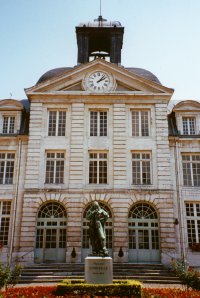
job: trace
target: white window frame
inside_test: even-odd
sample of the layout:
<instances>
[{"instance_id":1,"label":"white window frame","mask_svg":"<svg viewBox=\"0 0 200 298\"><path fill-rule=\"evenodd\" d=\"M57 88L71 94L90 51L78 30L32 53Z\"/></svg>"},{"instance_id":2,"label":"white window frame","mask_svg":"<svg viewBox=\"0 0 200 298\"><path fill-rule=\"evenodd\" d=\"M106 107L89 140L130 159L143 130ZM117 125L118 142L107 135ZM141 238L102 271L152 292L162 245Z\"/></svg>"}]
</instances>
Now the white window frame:
<instances>
[{"instance_id":1,"label":"white window frame","mask_svg":"<svg viewBox=\"0 0 200 298\"><path fill-rule=\"evenodd\" d=\"M0 245L1 247L5 245L6 246L8 245L9 237L10 224L11 214L11 208L12 206L11 201L3 200L1 201L0 202Z\"/></svg>"},{"instance_id":2,"label":"white window frame","mask_svg":"<svg viewBox=\"0 0 200 298\"><path fill-rule=\"evenodd\" d=\"M89 176L88 178L90 186L91 184L100 185L108 185L108 152L106 151L89 151L89 168L88 170ZM104 181L103 182L101 181L100 162L105 162L106 160L106 177L101 179ZM96 178L94 183L94 178L92 182L90 177L92 173L94 174L91 170L92 165L91 164L92 162L96 162L97 167ZM92 154L96 154L97 156L96 158L92 158L91 156ZM106 155L106 157L102 157L99 155ZM93 167L94 169L94 166Z\"/></svg>"},{"instance_id":3,"label":"white window frame","mask_svg":"<svg viewBox=\"0 0 200 298\"><path fill-rule=\"evenodd\" d=\"M182 116L182 130L184 135L195 135L196 133L196 117L192 116Z\"/></svg>"},{"instance_id":4,"label":"white window frame","mask_svg":"<svg viewBox=\"0 0 200 298\"><path fill-rule=\"evenodd\" d=\"M3 126L2 133L5 134L13 134L15 133L15 129L16 117L11 115L3 115Z\"/></svg>"},{"instance_id":5,"label":"white window frame","mask_svg":"<svg viewBox=\"0 0 200 298\"><path fill-rule=\"evenodd\" d=\"M149 137L150 135L150 110L148 109L131 109L131 136L134 137ZM143 128L144 123L143 125L142 119L144 111L146 114L147 112L147 118L148 116L147 122L148 127L146 129L145 125ZM133 118L133 113L137 113L138 114L137 119L135 118L136 121L134 123ZM144 133L143 130L147 131L147 133ZM136 129L133 128L136 127Z\"/></svg>"},{"instance_id":6,"label":"white window frame","mask_svg":"<svg viewBox=\"0 0 200 298\"><path fill-rule=\"evenodd\" d=\"M132 185L152 185L152 152L150 151L133 151L131 152L132 164ZM139 176L135 178L135 182L134 180L134 176L136 173L136 171L134 171L134 167L134 162L136 162L140 165L135 166L135 168L138 168L139 170L138 172L137 170L138 175ZM149 162L149 171L145 172L144 171L145 167L145 163ZM133 154L139 155L139 158L134 158ZM149 155L149 158L144 158L143 155ZM144 181L149 179L151 181L148 183L144 183L146 182ZM144 177L144 174L146 174L146 177Z\"/></svg>"},{"instance_id":7,"label":"white window frame","mask_svg":"<svg viewBox=\"0 0 200 298\"><path fill-rule=\"evenodd\" d=\"M46 155L45 172L45 184L64 184L65 176L65 152L63 151L46 151ZM60 172L58 162L61 161L64 163L61 166L63 167L63 171L61 171ZM51 173L53 174L53 178L52 179L51 174L47 174L47 173ZM61 180L57 181L55 180L59 178L57 177L61 177L59 179ZM51 168L49 169L51 170L47 171L47 167ZM60 154L64 155L61 157L59 157ZM48 157L48 153L50 156L50 154L53 155ZM51 162L51 164L48 164L48 162ZM59 173L59 176L56 175Z\"/></svg>"},{"instance_id":8,"label":"white window frame","mask_svg":"<svg viewBox=\"0 0 200 298\"><path fill-rule=\"evenodd\" d=\"M57 136L62 137L66 136L67 117L67 113L66 109L58 109L60 110L54 109L49 109L48 112L48 130L47 132L48 136L52 137L53 136ZM65 120L64 124L62 123L64 126L63 130L62 128L63 134L60 134L59 131L60 126L58 125L60 124L59 122L61 118L60 117L60 112L65 113ZM55 129L51 129L53 128L53 124L51 123L50 122L51 113L55 113L56 114L54 128Z\"/></svg>"},{"instance_id":9,"label":"white window frame","mask_svg":"<svg viewBox=\"0 0 200 298\"><path fill-rule=\"evenodd\" d=\"M93 136L103 137L107 137L108 135L108 110L104 109L106 110L102 109L104 110L89 110L90 119L89 132L89 136L93 137ZM96 113L97 117L96 122L96 130L95 132L94 122L92 122L92 113ZM102 117L101 113L104 113L106 116L106 120L104 120L105 118L103 117L103 121L101 117Z\"/></svg>"},{"instance_id":10,"label":"white window frame","mask_svg":"<svg viewBox=\"0 0 200 298\"><path fill-rule=\"evenodd\" d=\"M8 152L0 152L0 185L8 185L13 184L14 180L15 164L15 154L14 152L10 152L6 151ZM5 155L4 157L1 155ZM9 156L10 154L10 158ZM12 169L14 170L11 170Z\"/></svg>"},{"instance_id":11,"label":"white window frame","mask_svg":"<svg viewBox=\"0 0 200 298\"><path fill-rule=\"evenodd\" d=\"M196 173L200 170L200 153L182 153L182 172L183 182L183 186L192 187L200 187L200 174ZM192 158L196 156L198 158L195 160ZM183 159L186 158L188 159Z\"/></svg>"},{"instance_id":12,"label":"white window frame","mask_svg":"<svg viewBox=\"0 0 200 298\"><path fill-rule=\"evenodd\" d=\"M198 243L200 243L200 203L190 202L186 202L185 205L186 218L187 228L187 236L188 246L191 247L195 244Z\"/></svg>"}]
</instances>

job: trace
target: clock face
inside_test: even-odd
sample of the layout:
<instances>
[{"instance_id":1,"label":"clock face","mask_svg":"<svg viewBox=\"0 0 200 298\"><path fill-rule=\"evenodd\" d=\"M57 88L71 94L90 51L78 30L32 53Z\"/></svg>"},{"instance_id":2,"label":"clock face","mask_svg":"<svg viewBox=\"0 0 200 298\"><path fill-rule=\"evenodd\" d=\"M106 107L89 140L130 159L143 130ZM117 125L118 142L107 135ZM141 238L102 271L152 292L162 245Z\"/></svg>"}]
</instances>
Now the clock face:
<instances>
[{"instance_id":1,"label":"clock face","mask_svg":"<svg viewBox=\"0 0 200 298\"><path fill-rule=\"evenodd\" d=\"M87 74L84 80L83 81L83 86L85 90L96 92L106 92L114 90L115 86L115 81L112 75L106 72L102 71L94 71L94 72Z\"/></svg>"}]
</instances>

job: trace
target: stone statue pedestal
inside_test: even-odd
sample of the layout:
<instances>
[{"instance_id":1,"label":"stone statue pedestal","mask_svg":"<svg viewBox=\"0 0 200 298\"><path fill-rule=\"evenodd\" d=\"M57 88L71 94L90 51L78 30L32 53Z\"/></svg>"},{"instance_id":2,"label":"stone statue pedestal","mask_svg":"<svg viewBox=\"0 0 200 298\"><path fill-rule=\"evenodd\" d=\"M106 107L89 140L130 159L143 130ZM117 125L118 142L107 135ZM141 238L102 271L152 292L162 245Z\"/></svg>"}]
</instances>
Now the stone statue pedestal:
<instances>
[{"instance_id":1,"label":"stone statue pedestal","mask_svg":"<svg viewBox=\"0 0 200 298\"><path fill-rule=\"evenodd\" d=\"M85 259L85 280L87 283L94 284L112 284L113 276L113 265L112 258L110 257L102 257L94 256L90 256L86 258Z\"/></svg>"}]
</instances>

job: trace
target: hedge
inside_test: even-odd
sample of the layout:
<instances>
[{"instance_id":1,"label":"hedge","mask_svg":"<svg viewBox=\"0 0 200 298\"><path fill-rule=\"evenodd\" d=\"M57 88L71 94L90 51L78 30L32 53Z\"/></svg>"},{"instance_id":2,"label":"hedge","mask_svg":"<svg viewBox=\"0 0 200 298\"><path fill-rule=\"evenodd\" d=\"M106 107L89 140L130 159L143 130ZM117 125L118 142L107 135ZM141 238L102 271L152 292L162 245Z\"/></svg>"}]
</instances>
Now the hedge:
<instances>
[{"instance_id":1,"label":"hedge","mask_svg":"<svg viewBox=\"0 0 200 298\"><path fill-rule=\"evenodd\" d=\"M60 296L67 295L65 294L74 295L90 295L91 297L96 296L113 296L124 297L141 298L142 292L142 285L140 282L132 280L117 280L112 283L114 284L88 284L81 280L75 281L77 280L64 280L63 282L58 285L56 289L54 294Z\"/></svg>"}]
</instances>

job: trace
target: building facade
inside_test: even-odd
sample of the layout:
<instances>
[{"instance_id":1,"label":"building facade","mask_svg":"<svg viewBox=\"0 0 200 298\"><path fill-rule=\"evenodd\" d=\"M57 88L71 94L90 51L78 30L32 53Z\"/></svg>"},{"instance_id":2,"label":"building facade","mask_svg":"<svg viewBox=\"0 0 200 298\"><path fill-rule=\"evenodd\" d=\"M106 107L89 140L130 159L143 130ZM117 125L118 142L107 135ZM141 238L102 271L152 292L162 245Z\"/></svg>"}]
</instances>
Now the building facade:
<instances>
[{"instance_id":1,"label":"building facade","mask_svg":"<svg viewBox=\"0 0 200 298\"><path fill-rule=\"evenodd\" d=\"M193 101L184 101L177 104L169 114L168 105L173 94L173 90L162 85L156 76L147 70L130 67L126 68L121 65L121 53L124 29L119 22L108 22L101 17L91 23L81 23L76 29L78 49L77 66L50 70L42 76L34 86L25 90L28 100L19 101L11 99L0 100L0 232L1 260L11 263L17 260L23 263L56 263L83 262L90 251L86 213L94 199L110 214L106 226L107 246L114 262L149 263L158 263L169 264L172 258L185 258L193 265L200 266L199 256L200 250L200 103Z\"/></svg>"}]
</instances>

